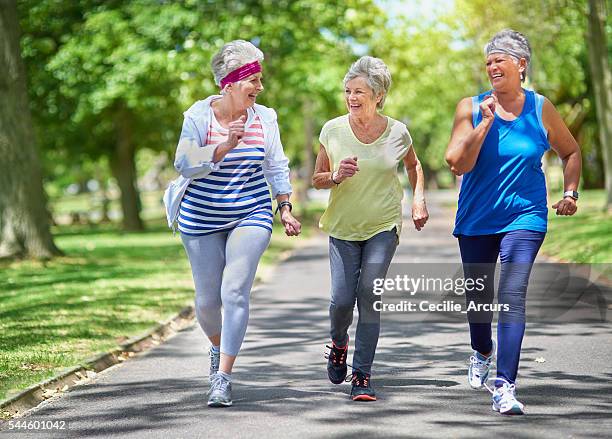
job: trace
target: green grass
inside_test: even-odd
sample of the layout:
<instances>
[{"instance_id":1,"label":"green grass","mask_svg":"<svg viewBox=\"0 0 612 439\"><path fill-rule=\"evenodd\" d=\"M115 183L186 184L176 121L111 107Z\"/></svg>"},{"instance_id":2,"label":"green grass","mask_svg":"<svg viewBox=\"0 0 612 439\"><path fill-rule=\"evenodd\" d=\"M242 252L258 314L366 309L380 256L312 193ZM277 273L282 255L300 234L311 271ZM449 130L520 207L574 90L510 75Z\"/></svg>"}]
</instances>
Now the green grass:
<instances>
[{"instance_id":1,"label":"green grass","mask_svg":"<svg viewBox=\"0 0 612 439\"><path fill-rule=\"evenodd\" d=\"M55 229L56 243L67 255L46 262L26 261L0 261L0 379L0 401L14 393L54 375L63 368L76 365L96 353L111 349L131 337L141 333L169 317L193 301L193 285L189 265L178 234L174 236L160 220L149 224L146 233L121 233L114 225L94 226L75 226ZM286 236L276 223L272 241L262 260L262 264L270 264L277 260L281 253L295 246L296 240ZM314 222L311 217L303 221L305 236L311 234Z\"/></svg>"},{"instance_id":2,"label":"green grass","mask_svg":"<svg viewBox=\"0 0 612 439\"><path fill-rule=\"evenodd\" d=\"M603 190L586 190L581 192L578 204L578 212L572 216L556 216L553 210L549 210L549 219L548 232L542 248L543 253L567 261L583 263L612 263L612 217L602 210L605 194Z\"/></svg>"}]
</instances>

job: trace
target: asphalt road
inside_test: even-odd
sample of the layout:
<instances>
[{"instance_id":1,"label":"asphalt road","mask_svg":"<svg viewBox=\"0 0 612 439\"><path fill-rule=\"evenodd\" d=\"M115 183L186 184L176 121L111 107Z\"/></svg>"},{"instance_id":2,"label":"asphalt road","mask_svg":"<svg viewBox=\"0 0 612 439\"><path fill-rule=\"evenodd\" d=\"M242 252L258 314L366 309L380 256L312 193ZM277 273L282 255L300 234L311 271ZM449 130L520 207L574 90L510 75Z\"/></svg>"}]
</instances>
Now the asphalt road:
<instances>
[{"instance_id":1,"label":"asphalt road","mask_svg":"<svg viewBox=\"0 0 612 439\"><path fill-rule=\"evenodd\" d=\"M250 326L234 371L234 407L227 409L211 409L206 406L208 360L207 343L199 327L192 326L151 351L98 375L92 384L78 387L59 399L48 402L21 420L65 422L63 430L7 430L6 423L0 437L178 438L199 437L205 438L398 437L479 437L550 438L577 437L599 438L612 437L612 324L598 321L587 303L575 317L529 321L524 341L518 385L520 399L526 404L526 416L508 418L492 412L487 390L471 391L466 382L467 358L470 354L467 325L462 317L433 318L431 314L409 317L401 313L384 313L381 337L373 371L373 384L380 400L373 403L353 403L349 399L350 384L335 386L327 381L323 354L328 338L329 269L326 237L320 236L277 268L269 281L253 290ZM430 201L431 220L423 232L416 233L407 220L394 263L450 263L459 261L457 245L451 234L450 216L441 207L442 199Z\"/></svg>"}]
</instances>

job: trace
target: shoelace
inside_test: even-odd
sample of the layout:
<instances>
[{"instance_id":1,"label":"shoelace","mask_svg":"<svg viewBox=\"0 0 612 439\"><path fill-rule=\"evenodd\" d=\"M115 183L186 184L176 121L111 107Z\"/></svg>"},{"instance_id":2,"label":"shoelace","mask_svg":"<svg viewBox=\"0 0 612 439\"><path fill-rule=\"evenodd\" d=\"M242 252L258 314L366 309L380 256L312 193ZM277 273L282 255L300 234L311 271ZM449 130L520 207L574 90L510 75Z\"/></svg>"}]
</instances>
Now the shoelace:
<instances>
[{"instance_id":1,"label":"shoelace","mask_svg":"<svg viewBox=\"0 0 612 439\"><path fill-rule=\"evenodd\" d=\"M367 374L359 373L354 373L351 377L347 377L346 382L350 382L354 385L358 386L359 387L365 387L367 388L369 384L369 377Z\"/></svg>"},{"instance_id":2,"label":"shoelace","mask_svg":"<svg viewBox=\"0 0 612 439\"><path fill-rule=\"evenodd\" d=\"M346 361L346 355L349 349L345 349L343 353L343 359L347 366L351 367L354 371L362 373L364 375L368 375L366 372L359 368L354 366ZM331 355L333 355L335 350L342 350L332 346L326 345L326 349L327 348L331 350L328 352L324 352L324 355L325 359L329 359ZM349 375L345 380L345 382L351 382L352 378L353 377ZM332 358L332 362L336 363L334 362L334 358Z\"/></svg>"},{"instance_id":3,"label":"shoelace","mask_svg":"<svg viewBox=\"0 0 612 439\"><path fill-rule=\"evenodd\" d=\"M492 355L486 359L482 360L473 355L469 358L470 363L476 368L479 373L482 373L486 371L486 370L490 365L492 361L493 356Z\"/></svg>"},{"instance_id":4,"label":"shoelace","mask_svg":"<svg viewBox=\"0 0 612 439\"><path fill-rule=\"evenodd\" d=\"M344 360L346 363L346 365L355 371L367 376L368 375L366 372L359 368L354 366L350 363L346 361L346 355L348 351L348 348L344 350ZM331 354L332 355L335 349L336 350L343 350L337 348L333 346L326 345L324 346L330 350L329 352L323 352L323 356L324 356L326 360L328 360ZM352 375L348 375L344 381L348 383L352 381ZM332 359L332 363L334 361L333 357Z\"/></svg>"},{"instance_id":5,"label":"shoelace","mask_svg":"<svg viewBox=\"0 0 612 439\"><path fill-rule=\"evenodd\" d=\"M213 391L218 390L222 392L226 392L227 389L230 384L231 383L220 375L216 374L212 377L210 388L208 392L209 396Z\"/></svg>"},{"instance_id":6,"label":"shoelace","mask_svg":"<svg viewBox=\"0 0 612 439\"><path fill-rule=\"evenodd\" d=\"M496 377L498 378L490 378L485 381L484 386L491 394L494 394L496 389L495 384L497 380L505 382L501 388L503 389L501 393L502 393L502 400L506 399L510 395L515 398L516 387L514 383L513 385L503 378ZM493 390L486 384L490 381L494 381Z\"/></svg>"},{"instance_id":7,"label":"shoelace","mask_svg":"<svg viewBox=\"0 0 612 439\"><path fill-rule=\"evenodd\" d=\"M325 346L331 351L324 353L325 359L330 359L334 365L346 363L346 357L348 350L347 346L344 349L335 347L334 345L331 346L327 345Z\"/></svg>"}]
</instances>

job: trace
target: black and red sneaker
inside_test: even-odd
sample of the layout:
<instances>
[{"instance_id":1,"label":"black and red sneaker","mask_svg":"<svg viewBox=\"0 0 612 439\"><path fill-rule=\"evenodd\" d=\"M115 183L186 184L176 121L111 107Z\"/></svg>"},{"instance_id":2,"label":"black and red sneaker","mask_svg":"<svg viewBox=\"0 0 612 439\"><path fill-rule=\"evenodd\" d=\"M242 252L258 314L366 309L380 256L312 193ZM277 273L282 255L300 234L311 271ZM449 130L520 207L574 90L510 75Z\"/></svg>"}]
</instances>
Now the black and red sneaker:
<instances>
[{"instance_id":1,"label":"black and red sneaker","mask_svg":"<svg viewBox=\"0 0 612 439\"><path fill-rule=\"evenodd\" d=\"M353 401L376 401L376 397L375 393L370 384L370 375L364 373L360 371L355 371L357 372L353 372L351 381L352 387L350 396Z\"/></svg>"},{"instance_id":2,"label":"black and red sneaker","mask_svg":"<svg viewBox=\"0 0 612 439\"><path fill-rule=\"evenodd\" d=\"M332 341L332 346L327 345L326 347L330 349L329 353L326 356L328 360L327 368L329 380L335 384L341 384L345 379L347 375L347 366L348 340L346 346L342 347L338 347Z\"/></svg>"}]
</instances>

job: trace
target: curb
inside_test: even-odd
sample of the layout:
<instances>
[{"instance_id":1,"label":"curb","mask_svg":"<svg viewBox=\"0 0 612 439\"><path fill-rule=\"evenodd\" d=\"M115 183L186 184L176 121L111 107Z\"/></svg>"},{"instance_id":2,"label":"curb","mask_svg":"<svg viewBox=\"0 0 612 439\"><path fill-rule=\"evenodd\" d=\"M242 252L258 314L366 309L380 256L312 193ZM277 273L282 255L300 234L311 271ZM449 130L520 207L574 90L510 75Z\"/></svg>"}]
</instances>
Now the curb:
<instances>
[{"instance_id":1,"label":"curb","mask_svg":"<svg viewBox=\"0 0 612 439\"><path fill-rule=\"evenodd\" d=\"M117 348L105 353L97 354L87 359L80 365L69 368L57 375L40 383L33 385L10 398L0 402L0 419L19 417L29 410L36 407L41 403L53 397L58 396L76 386L86 383L100 372L110 367L125 361L137 353L145 351L159 344L192 324L194 316L194 310L192 306L187 306L174 316L142 334L134 337L121 344Z\"/></svg>"}]
</instances>

